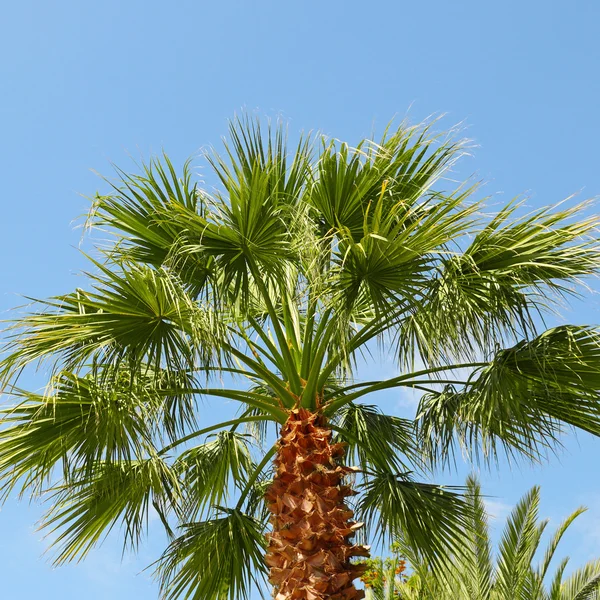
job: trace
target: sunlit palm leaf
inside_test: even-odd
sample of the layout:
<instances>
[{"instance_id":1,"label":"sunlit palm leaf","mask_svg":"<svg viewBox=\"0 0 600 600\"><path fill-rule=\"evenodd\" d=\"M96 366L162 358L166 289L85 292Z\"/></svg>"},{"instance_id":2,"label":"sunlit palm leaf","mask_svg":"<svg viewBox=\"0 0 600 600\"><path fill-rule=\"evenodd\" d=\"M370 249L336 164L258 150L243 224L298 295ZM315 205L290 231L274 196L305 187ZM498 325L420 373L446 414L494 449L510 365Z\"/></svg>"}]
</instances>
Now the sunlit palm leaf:
<instances>
[{"instance_id":1,"label":"sunlit palm leaf","mask_svg":"<svg viewBox=\"0 0 600 600\"><path fill-rule=\"evenodd\" d=\"M598 226L597 216L583 218L587 203L559 211L544 208L523 217L512 218L521 204L510 203L476 234L472 242L464 251L448 257L442 257L438 276L433 278L420 306L401 327L400 351L406 353L418 350L421 358L429 362L439 362L446 352L459 356L471 356L482 349L490 349L501 340L510 340L535 330L535 319L539 313L555 310L561 297L575 293L577 284L598 270L599 250L594 234Z\"/></svg>"},{"instance_id":2,"label":"sunlit palm leaf","mask_svg":"<svg viewBox=\"0 0 600 600\"><path fill-rule=\"evenodd\" d=\"M503 533L499 549L498 566L498 571L495 589L504 597L508 598L517 596L524 585L530 573L531 563L539 544L541 530L546 523L538 524L538 513L540 498L539 488L535 487L523 497L512 512Z\"/></svg>"},{"instance_id":3,"label":"sunlit palm leaf","mask_svg":"<svg viewBox=\"0 0 600 600\"><path fill-rule=\"evenodd\" d=\"M285 204L294 204L299 202L307 182L307 178L311 164L312 151L310 138L300 139L291 160L287 148L287 132L284 124L280 121L273 126L270 122L265 130L258 119L253 119L248 116L234 118L229 127L230 140L225 141L227 160L215 152L209 155L210 162L228 193L239 196L241 189L252 187L255 178L265 176L268 181L267 187L268 195L278 202Z\"/></svg>"},{"instance_id":4,"label":"sunlit palm leaf","mask_svg":"<svg viewBox=\"0 0 600 600\"><path fill-rule=\"evenodd\" d=\"M543 590L543 583L548 573L548 571L557 550L564 535L575 519L579 517L586 510L582 507L575 511L563 521L555 532L547 546L545 553L539 565L534 572L536 584L533 591L534 594L541 595ZM562 578L562 572L559 566L557 574L561 573L559 579Z\"/></svg>"},{"instance_id":5,"label":"sunlit palm leaf","mask_svg":"<svg viewBox=\"0 0 600 600\"><path fill-rule=\"evenodd\" d=\"M600 597L600 561L596 561L589 563L576 571L562 584L560 592L561 593L560 600L598 600Z\"/></svg>"},{"instance_id":6,"label":"sunlit palm leaf","mask_svg":"<svg viewBox=\"0 0 600 600\"><path fill-rule=\"evenodd\" d=\"M458 489L415 482L407 474L401 475L383 471L371 472L369 479L361 486L363 494L358 503L358 514L371 524L372 530L385 540L388 535L401 537L408 544L420 550L429 562L443 569L448 566L447 560L451 551L465 542L465 534L469 525L471 509Z\"/></svg>"},{"instance_id":7,"label":"sunlit palm leaf","mask_svg":"<svg viewBox=\"0 0 600 600\"><path fill-rule=\"evenodd\" d=\"M180 285L167 271L128 264L121 270L113 271L101 266L102 275L91 276L95 290L88 292L82 290L44 302L46 311L24 317L13 325L14 332L8 346L11 353L0 365L0 374L6 381L28 364L47 359L58 365L64 364L68 368L78 368L93 360L102 361L104 365L124 363L135 370L144 362L157 372L165 365L174 370L193 370L198 367L215 364L218 359L218 349L225 339L222 324L216 322L210 310L201 308L190 299Z\"/></svg>"},{"instance_id":8,"label":"sunlit palm leaf","mask_svg":"<svg viewBox=\"0 0 600 600\"><path fill-rule=\"evenodd\" d=\"M476 599L487 600L490 596L494 580L494 571L488 517L480 486L475 478L469 476L466 483L467 491L465 495L467 500L471 506L471 520L467 530L468 542L468 549L461 559L454 562L454 568L461 586L466 590L469 599Z\"/></svg>"},{"instance_id":9,"label":"sunlit palm leaf","mask_svg":"<svg viewBox=\"0 0 600 600\"><path fill-rule=\"evenodd\" d=\"M0 475L4 494L20 483L22 494L27 488L38 495L50 480L55 466L61 465L63 474L68 477L72 469L93 469L99 461L131 460L144 455L152 445L153 429L152 418L159 409L159 397L148 393L148 388L132 385L126 378L104 386L91 376L80 377L68 372L62 372L53 382L52 393L47 396L24 392L17 392L25 398L18 406L3 408L1 423L6 426L0 430Z\"/></svg>"},{"instance_id":10,"label":"sunlit palm leaf","mask_svg":"<svg viewBox=\"0 0 600 600\"><path fill-rule=\"evenodd\" d=\"M343 407L336 415L336 441L343 441L348 445L345 460L350 464L357 464L364 473L368 473L370 469L379 467L390 471L403 472L408 466L402 462L407 459L419 463L413 421L383 414L376 406L350 403Z\"/></svg>"},{"instance_id":11,"label":"sunlit palm leaf","mask_svg":"<svg viewBox=\"0 0 600 600\"><path fill-rule=\"evenodd\" d=\"M445 253L445 247L470 226L472 214L477 208L476 204L467 205L464 201L471 191L454 195L433 195L418 206L407 206L401 201L384 213L383 197L388 189L383 185L380 198L371 209L365 218L362 237L356 242L341 231L337 260L340 270L339 280L340 294L346 303L351 305L365 292L375 308L385 313L385 306L411 305L426 292L439 253Z\"/></svg>"},{"instance_id":12,"label":"sunlit palm leaf","mask_svg":"<svg viewBox=\"0 0 600 600\"><path fill-rule=\"evenodd\" d=\"M258 578L265 575L263 556L265 545L262 523L236 510L222 509L222 515L207 521L184 525L184 533L171 544L159 562L157 572L160 578L164 597L168 599L214 600L248 598L252 583L258 583Z\"/></svg>"},{"instance_id":13,"label":"sunlit palm leaf","mask_svg":"<svg viewBox=\"0 0 600 600\"><path fill-rule=\"evenodd\" d=\"M42 521L42 526L50 531L53 545L59 548L56 564L82 558L118 524L123 526L126 543L136 547L148 525L149 514L153 506L166 525L165 515L173 506L180 493L179 483L173 471L160 459L155 457L142 460L99 464L92 472L82 471L67 484L56 487L51 497L53 506Z\"/></svg>"},{"instance_id":14,"label":"sunlit palm leaf","mask_svg":"<svg viewBox=\"0 0 600 600\"><path fill-rule=\"evenodd\" d=\"M484 458L495 457L498 445L503 446L510 452L518 451L534 458L555 443L565 424L580 428L595 434L600 434L600 402L598 394L600 387L600 337L595 329L573 326L562 326L548 331L528 342L524 341L509 349L500 351L489 364L476 370L462 390L449 386L443 391L431 393L423 397L419 410L419 427L424 438L433 450L436 446L446 456L456 439L464 449L476 453L481 450Z\"/></svg>"},{"instance_id":15,"label":"sunlit palm leaf","mask_svg":"<svg viewBox=\"0 0 600 600\"><path fill-rule=\"evenodd\" d=\"M403 124L394 130L390 126L380 143L366 141L354 148L336 141L323 142L314 182L308 195L308 201L315 207L327 230L348 231L357 243L364 234L363 226L370 207L383 197L383 211L387 214L390 209L402 201L406 207L413 207L426 194L444 171L451 167L454 162L464 151L464 143L450 140L442 140L431 132L432 123L408 128ZM382 188L388 191L383 196Z\"/></svg>"},{"instance_id":16,"label":"sunlit palm leaf","mask_svg":"<svg viewBox=\"0 0 600 600\"><path fill-rule=\"evenodd\" d=\"M272 483L273 472L269 473L263 473L259 476L251 487L247 495L245 511L248 515L253 517L262 523L267 523L271 514L268 509L267 503L265 499L265 495Z\"/></svg>"},{"instance_id":17,"label":"sunlit palm leaf","mask_svg":"<svg viewBox=\"0 0 600 600\"><path fill-rule=\"evenodd\" d=\"M185 490L184 512L187 520L195 519L207 508L220 504L228 497L231 485L243 486L252 472L255 466L250 453L247 436L231 431L224 431L217 434L213 440L186 450L175 462L174 469L182 478L182 483Z\"/></svg>"},{"instance_id":18,"label":"sunlit palm leaf","mask_svg":"<svg viewBox=\"0 0 600 600\"><path fill-rule=\"evenodd\" d=\"M182 176L178 177L168 157L164 154L163 162L154 158L147 164L143 164L144 175L130 176L118 170L120 182L112 184L113 195L98 195L95 199L87 223L88 227L107 227L119 237L112 255L122 255L134 261L149 264L158 268L167 265L175 269L180 278L191 287L192 295L197 296L203 291L212 272L212 261L210 257L196 254L183 260L177 258L176 249L191 241L188 232L181 224L181 219L174 219L174 215L186 214L203 216L206 210L205 197L191 181L191 167L189 161L184 164Z\"/></svg>"}]
</instances>

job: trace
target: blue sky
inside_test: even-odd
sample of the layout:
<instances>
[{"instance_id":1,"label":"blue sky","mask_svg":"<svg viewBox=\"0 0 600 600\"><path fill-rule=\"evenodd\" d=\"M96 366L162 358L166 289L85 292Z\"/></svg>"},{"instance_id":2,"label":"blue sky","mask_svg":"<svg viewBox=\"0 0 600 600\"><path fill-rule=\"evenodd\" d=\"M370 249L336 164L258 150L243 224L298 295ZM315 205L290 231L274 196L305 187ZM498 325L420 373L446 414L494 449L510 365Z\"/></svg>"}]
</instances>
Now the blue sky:
<instances>
[{"instance_id":1,"label":"blue sky","mask_svg":"<svg viewBox=\"0 0 600 600\"><path fill-rule=\"evenodd\" d=\"M600 194L597 139L600 128L597 27L600 19L600 6L595 0L495 2L430 0L426 2L336 0L292 2L257 0L253 2L154 1L52 2L21 0L4 4L0 21L1 82L0 311L21 303L18 293L40 298L69 291L82 283L76 275L85 263L77 248L81 233L71 222L88 208L86 197L103 187L93 170L109 174L111 161L132 170L132 159L165 149L177 163L209 144L217 144L234 112L244 107L289 118L291 132L314 129L352 142L381 127L396 114L417 121L433 113L447 113L443 125L465 122L466 133L479 147L461 164L460 173L486 180L485 192L499 202L524 193L533 207L556 202L577 191L582 199ZM53 570L43 555L45 545L33 526L40 508L10 500L0 513L0 597L12 600L43 596L48 600L156 598L156 588L143 568L159 554L164 540L154 532L137 557L121 556L118 541L112 538L85 563ZM543 514L556 522L582 503L591 508L573 529L565 546L575 563L600 555L600 440L567 438L565 452L541 467L520 466L482 474L485 488L500 516L534 483L542 484ZM571 322L599 323L598 296L590 296L564 317ZM377 399L390 410L408 414L415 406L411 397L385 393ZM461 466L458 473L439 476L446 482L461 483L468 469Z\"/></svg>"}]
</instances>

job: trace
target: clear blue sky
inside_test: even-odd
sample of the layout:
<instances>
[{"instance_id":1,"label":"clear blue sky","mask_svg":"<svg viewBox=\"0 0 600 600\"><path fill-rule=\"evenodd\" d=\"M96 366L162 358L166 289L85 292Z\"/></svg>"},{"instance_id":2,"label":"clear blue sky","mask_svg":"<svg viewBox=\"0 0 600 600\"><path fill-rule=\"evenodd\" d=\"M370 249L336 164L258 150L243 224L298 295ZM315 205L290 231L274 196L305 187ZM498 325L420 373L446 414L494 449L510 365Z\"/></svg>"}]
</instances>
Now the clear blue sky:
<instances>
[{"instance_id":1,"label":"clear blue sky","mask_svg":"<svg viewBox=\"0 0 600 600\"><path fill-rule=\"evenodd\" d=\"M460 169L489 181L485 190L506 199L526 192L532 206L554 203L579 190L582 198L600 194L598 138L600 131L600 51L597 41L600 5L596 0L565 2L543 0L493 2L432 0L428 2L328 0L234 2L107 0L101 2L21 0L4 4L0 24L0 170L0 309L4 311L21 302L16 293L40 297L66 292L82 283L75 275L85 264L77 249L80 233L70 222L89 206L85 196L102 186L92 169L110 174L110 161L129 168L130 158L166 149L177 163L207 144L216 144L226 129L226 119L242 107L289 117L292 131L314 129L351 141L382 127L395 114L419 120L434 112L447 112L446 126L464 120L479 149ZM53 570L43 556L44 544L33 528L39 508L10 500L0 513L0 599L113 600L157 598L156 587L141 569L160 554L162 539L153 535L137 557L121 558L118 543L112 538L84 564ZM544 514L556 522L581 503L591 508L570 534L567 548L576 563L600 555L600 439L567 439L565 452L542 467L502 468L484 476L485 491L494 496L495 510L502 512L535 483L542 484ZM600 312L596 296L565 316L569 321L598 323ZM378 399L392 411L411 412L410 399L387 393ZM460 483L468 469L460 467L458 474L444 476L444 481Z\"/></svg>"}]
</instances>

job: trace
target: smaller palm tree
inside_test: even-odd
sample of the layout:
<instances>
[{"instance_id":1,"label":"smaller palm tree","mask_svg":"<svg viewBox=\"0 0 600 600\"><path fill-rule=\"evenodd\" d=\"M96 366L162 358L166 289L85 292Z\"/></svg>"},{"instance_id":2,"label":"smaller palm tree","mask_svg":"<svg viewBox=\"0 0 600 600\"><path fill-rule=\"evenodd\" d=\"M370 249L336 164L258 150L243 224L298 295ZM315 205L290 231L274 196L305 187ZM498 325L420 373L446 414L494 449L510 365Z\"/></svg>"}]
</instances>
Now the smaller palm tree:
<instances>
[{"instance_id":1,"label":"smaller palm tree","mask_svg":"<svg viewBox=\"0 0 600 600\"><path fill-rule=\"evenodd\" d=\"M495 559L492 550L487 513L479 485L473 477L467 480L468 497L472 507L472 524L468 545L455 548L454 554L448 557L447 569L440 571L439 567L431 567L416 548L400 540L393 545L391 557L386 559L375 558L367 561L368 569L362 578L366 588L368 600L600 600L600 560L591 561L564 579L569 557L561 559L552 575L550 567L565 532L586 509L579 508L566 518L554 533L543 554L541 554L541 540L549 521L539 519L540 488L534 486L518 503L507 520ZM406 573L406 562L407 558L414 571L409 577Z\"/></svg>"}]
</instances>

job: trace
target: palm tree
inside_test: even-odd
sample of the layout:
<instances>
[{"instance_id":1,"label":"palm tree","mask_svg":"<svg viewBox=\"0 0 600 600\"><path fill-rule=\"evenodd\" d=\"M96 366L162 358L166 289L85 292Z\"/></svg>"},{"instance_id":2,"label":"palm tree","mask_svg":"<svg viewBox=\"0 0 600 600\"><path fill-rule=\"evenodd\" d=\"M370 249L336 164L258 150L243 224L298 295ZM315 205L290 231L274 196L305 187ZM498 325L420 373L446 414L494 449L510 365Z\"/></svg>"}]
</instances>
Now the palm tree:
<instances>
[{"instance_id":1,"label":"palm tree","mask_svg":"<svg viewBox=\"0 0 600 600\"><path fill-rule=\"evenodd\" d=\"M361 598L353 582L364 570L353 558L369 554L353 537L363 522L382 535L403 533L436 564L467 524L469 507L458 491L416 481L423 457L444 462L456 446L491 461L501 450L535 459L554 446L565 425L600 434L600 337L592 327L564 325L540 333L537 319L573 293L573 285L600 269L598 217L583 217L584 205L561 210L545 208L520 217L520 204L512 202L488 219L475 196L477 185L454 185L444 176L467 147L450 136L433 135L432 124L388 129L380 142L363 141L355 148L322 138L304 137L290 154L283 127L263 128L251 118L234 120L224 154L208 153L208 164L220 182L211 194L193 182L189 163L179 177L167 157L150 161L139 175L120 174L109 194L96 196L87 224L115 236L90 263L89 287L47 300L10 324L0 375L5 390L17 403L2 409L4 427L0 433L0 474L4 498L12 492L51 499L44 522L58 548L57 563L81 558L116 525L121 525L127 545L137 546L153 509L172 540L156 567L166 597L205 599L246 596L267 563L277 599ZM362 401L374 392L404 388L423 391L416 430L412 421L389 415ZM240 414L224 423L199 426L197 400L207 396L239 404ZM355 379L356 367L377 353L378 343L396 360L399 374L367 381ZM37 364L49 368L49 385L43 394L20 389L17 379L24 368Z\"/></svg>"},{"instance_id":2,"label":"palm tree","mask_svg":"<svg viewBox=\"0 0 600 600\"><path fill-rule=\"evenodd\" d=\"M506 523L497 553L493 554L486 509L479 485L473 477L467 480L467 496L472 507L472 526L469 532L469 542L456 547L449 561L452 566L450 572L436 572L436 568L430 568L419 549L402 541L394 546L391 558L366 561L368 569L363 578L367 586L367 598L371 600L514 600L600 600L600 560L591 561L574 572L565 581L564 574L570 558L561 559L552 575L549 569L564 535L575 519L586 510L580 507L563 521L552 536L543 554L541 554L541 540L549 520L539 521L540 489L533 487L514 508ZM403 576L405 562L401 555L408 556L414 572L409 577ZM536 564L538 555L542 559Z\"/></svg>"}]
</instances>

